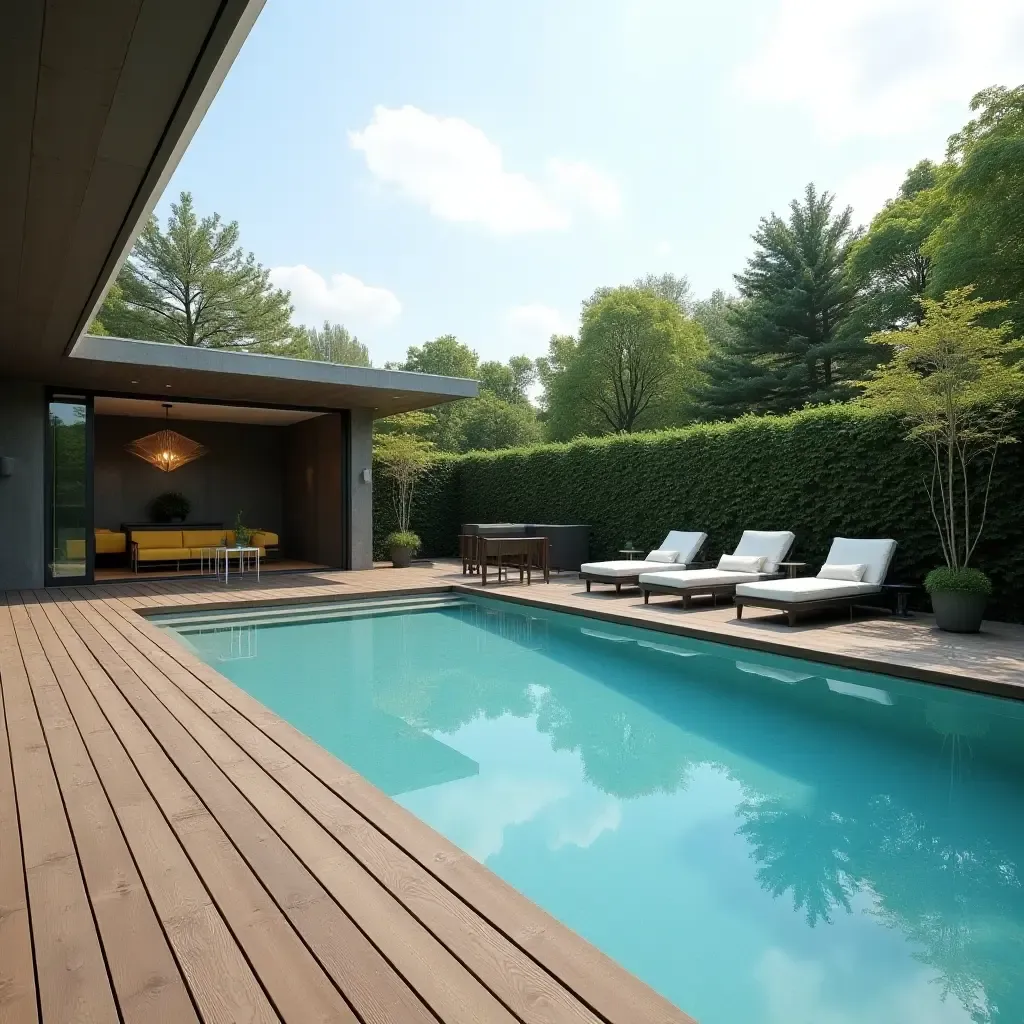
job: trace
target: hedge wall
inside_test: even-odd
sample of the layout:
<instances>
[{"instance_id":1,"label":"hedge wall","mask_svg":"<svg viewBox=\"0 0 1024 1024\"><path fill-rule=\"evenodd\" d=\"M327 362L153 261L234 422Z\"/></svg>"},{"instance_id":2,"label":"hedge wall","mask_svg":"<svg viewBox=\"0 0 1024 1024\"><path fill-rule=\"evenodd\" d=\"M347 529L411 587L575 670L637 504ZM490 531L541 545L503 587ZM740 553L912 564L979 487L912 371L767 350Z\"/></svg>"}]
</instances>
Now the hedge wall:
<instances>
[{"instance_id":1,"label":"hedge wall","mask_svg":"<svg viewBox=\"0 0 1024 1024\"><path fill-rule=\"evenodd\" d=\"M931 468L921 450L905 441L900 422L846 406L831 406L780 417L749 417L726 424L699 425L674 431L618 436L524 449L474 453L440 460L418 490L412 526L423 537L425 555L454 555L460 522L554 522L591 524L591 557L614 557L628 538L638 547L654 547L671 528L707 531L709 557L732 550L743 529L792 529L798 537L791 558L819 564L833 536L895 537L900 545L890 579L917 582L942 559L923 483ZM985 532L972 562L990 574L996 589L990 615L1017 622L1024 618L1024 534L1020 516L1024 503L1024 443L1005 447L999 455ZM384 558L383 539L395 523L388 486L378 475L375 487L375 531L379 556Z\"/></svg>"}]
</instances>

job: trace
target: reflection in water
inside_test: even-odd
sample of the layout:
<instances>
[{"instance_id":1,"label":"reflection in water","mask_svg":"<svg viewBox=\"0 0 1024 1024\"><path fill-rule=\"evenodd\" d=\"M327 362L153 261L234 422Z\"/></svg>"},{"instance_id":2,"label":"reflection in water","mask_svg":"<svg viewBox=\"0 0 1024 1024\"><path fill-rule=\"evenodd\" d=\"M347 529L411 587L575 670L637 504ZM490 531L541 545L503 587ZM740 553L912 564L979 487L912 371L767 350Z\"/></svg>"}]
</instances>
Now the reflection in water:
<instances>
[{"instance_id":1,"label":"reflection in water","mask_svg":"<svg viewBox=\"0 0 1024 1024\"><path fill-rule=\"evenodd\" d=\"M1017 704L841 670L745 652L737 662L727 649L613 626L583 627L573 617L522 612L482 600L432 612L261 630L257 658L220 666L236 681L376 781L393 777L411 733L432 744L402 776L403 803L703 1021L976 1022L1024 1021L1024 900L1019 865L1024 845L1024 713ZM189 636L202 652L205 637Z\"/></svg>"}]
</instances>

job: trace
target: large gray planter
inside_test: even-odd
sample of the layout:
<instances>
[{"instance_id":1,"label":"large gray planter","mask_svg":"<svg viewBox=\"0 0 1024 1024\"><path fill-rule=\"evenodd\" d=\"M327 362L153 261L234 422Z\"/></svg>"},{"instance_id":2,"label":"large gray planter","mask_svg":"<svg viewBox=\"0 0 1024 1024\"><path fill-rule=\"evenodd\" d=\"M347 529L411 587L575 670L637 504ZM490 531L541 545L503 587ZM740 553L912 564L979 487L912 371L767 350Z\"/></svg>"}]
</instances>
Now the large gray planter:
<instances>
[{"instance_id":1,"label":"large gray planter","mask_svg":"<svg viewBox=\"0 0 1024 1024\"><path fill-rule=\"evenodd\" d=\"M393 567L400 568L410 567L415 549L408 547L391 547L390 554Z\"/></svg>"},{"instance_id":2,"label":"large gray planter","mask_svg":"<svg viewBox=\"0 0 1024 1024\"><path fill-rule=\"evenodd\" d=\"M986 595L960 591L932 591L931 596L932 605L938 627L945 631L960 633L976 633L980 630L983 614L987 601Z\"/></svg>"}]
</instances>

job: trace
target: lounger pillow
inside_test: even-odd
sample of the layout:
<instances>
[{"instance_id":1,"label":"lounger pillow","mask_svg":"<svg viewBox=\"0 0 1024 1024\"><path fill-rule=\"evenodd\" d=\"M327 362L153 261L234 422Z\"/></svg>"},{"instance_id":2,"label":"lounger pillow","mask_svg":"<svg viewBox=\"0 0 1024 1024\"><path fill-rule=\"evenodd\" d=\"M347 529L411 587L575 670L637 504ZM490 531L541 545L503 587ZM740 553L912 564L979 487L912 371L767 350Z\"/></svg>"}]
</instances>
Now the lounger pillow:
<instances>
[{"instance_id":1,"label":"lounger pillow","mask_svg":"<svg viewBox=\"0 0 1024 1024\"><path fill-rule=\"evenodd\" d=\"M765 561L765 556L748 556L722 555L717 566L718 570L739 572L758 573L762 571L762 567Z\"/></svg>"},{"instance_id":2,"label":"lounger pillow","mask_svg":"<svg viewBox=\"0 0 1024 1024\"><path fill-rule=\"evenodd\" d=\"M833 564L825 563L817 574L817 578L861 583L868 567L866 564Z\"/></svg>"},{"instance_id":3,"label":"lounger pillow","mask_svg":"<svg viewBox=\"0 0 1024 1024\"><path fill-rule=\"evenodd\" d=\"M656 549L648 553L645 560L650 562L671 563L675 562L680 552L673 550L668 550Z\"/></svg>"}]
</instances>

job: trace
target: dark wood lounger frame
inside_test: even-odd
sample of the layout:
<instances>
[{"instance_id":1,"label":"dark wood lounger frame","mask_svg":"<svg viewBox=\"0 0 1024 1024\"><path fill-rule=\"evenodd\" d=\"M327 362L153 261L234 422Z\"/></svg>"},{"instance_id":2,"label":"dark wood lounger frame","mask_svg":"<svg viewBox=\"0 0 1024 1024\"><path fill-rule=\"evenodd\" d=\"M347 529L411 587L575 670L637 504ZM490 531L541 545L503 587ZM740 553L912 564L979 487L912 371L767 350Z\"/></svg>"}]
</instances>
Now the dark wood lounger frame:
<instances>
[{"instance_id":1,"label":"dark wood lounger frame","mask_svg":"<svg viewBox=\"0 0 1024 1024\"><path fill-rule=\"evenodd\" d=\"M616 594L621 593L622 585L639 586L639 572L635 575L614 577L601 574L579 571L579 578L585 580L587 593L591 591L591 584L595 582L615 586ZM714 568L717 562L687 562L685 570L675 570L682 571L695 569ZM658 571L645 569L642 572L653 571Z\"/></svg>"},{"instance_id":2,"label":"dark wood lounger frame","mask_svg":"<svg viewBox=\"0 0 1024 1024\"><path fill-rule=\"evenodd\" d=\"M713 606L717 606L718 597L734 597L737 583L720 583L683 590L676 587L646 584L639 584L644 595L644 603L648 605L650 594L663 594L679 597L684 608L689 608L694 597L711 597ZM784 578L784 574L776 573L762 575L758 582ZM714 564L702 567L715 568Z\"/></svg>"},{"instance_id":3,"label":"dark wood lounger frame","mask_svg":"<svg viewBox=\"0 0 1024 1024\"><path fill-rule=\"evenodd\" d=\"M768 608L786 612L788 626L795 626L797 619L797 613L803 611L816 611L839 608L849 608L850 621L853 621L855 607L864 603L865 599L880 595L883 591L880 588L876 591L838 597L825 598L818 600L790 601L776 598L741 596L735 597L736 618L741 619L744 606Z\"/></svg>"}]
</instances>

